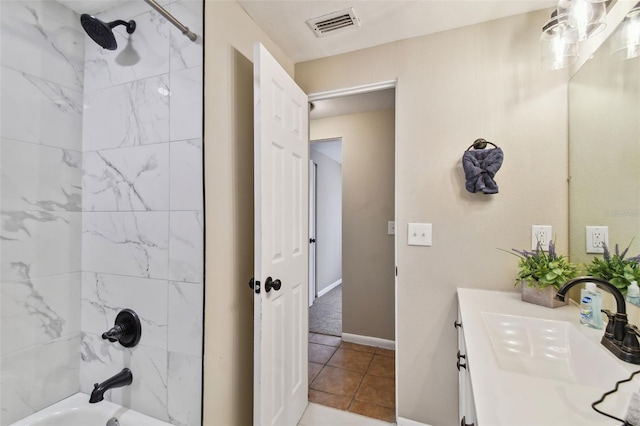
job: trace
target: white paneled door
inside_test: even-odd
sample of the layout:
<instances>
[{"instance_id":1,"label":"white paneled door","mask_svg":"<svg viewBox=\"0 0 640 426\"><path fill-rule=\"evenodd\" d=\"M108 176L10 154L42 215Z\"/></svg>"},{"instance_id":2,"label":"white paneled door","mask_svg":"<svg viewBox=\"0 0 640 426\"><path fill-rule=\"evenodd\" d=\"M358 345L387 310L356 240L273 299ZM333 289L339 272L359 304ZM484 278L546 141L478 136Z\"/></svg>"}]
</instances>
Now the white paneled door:
<instances>
[{"instance_id":1,"label":"white paneled door","mask_svg":"<svg viewBox=\"0 0 640 426\"><path fill-rule=\"evenodd\" d=\"M308 401L307 348L308 324L308 191L309 187L308 100L306 95L261 44L256 44L254 51L255 189L255 280L261 282L254 291L254 425L270 425L295 426L305 410Z\"/></svg>"}]
</instances>

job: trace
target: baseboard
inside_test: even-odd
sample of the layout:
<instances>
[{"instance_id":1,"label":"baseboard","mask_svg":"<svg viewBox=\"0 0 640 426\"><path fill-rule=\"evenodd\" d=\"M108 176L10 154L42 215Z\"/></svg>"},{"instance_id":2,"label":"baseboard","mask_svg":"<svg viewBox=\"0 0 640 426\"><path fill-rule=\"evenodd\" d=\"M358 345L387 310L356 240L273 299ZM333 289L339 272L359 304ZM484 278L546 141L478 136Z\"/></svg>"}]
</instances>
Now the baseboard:
<instances>
[{"instance_id":1,"label":"baseboard","mask_svg":"<svg viewBox=\"0 0 640 426\"><path fill-rule=\"evenodd\" d=\"M397 426L429 426L428 424L422 423L412 420L400 417L398 417L397 420Z\"/></svg>"},{"instance_id":2,"label":"baseboard","mask_svg":"<svg viewBox=\"0 0 640 426\"><path fill-rule=\"evenodd\" d=\"M367 336L358 335L346 333L342 332L342 341L347 342L383 348L395 350L396 346L396 342L390 340Z\"/></svg>"},{"instance_id":3,"label":"baseboard","mask_svg":"<svg viewBox=\"0 0 640 426\"><path fill-rule=\"evenodd\" d=\"M331 284L325 288L323 290L319 291L317 296L318 298L322 296L338 286L342 284L342 279L340 279L335 282Z\"/></svg>"}]
</instances>

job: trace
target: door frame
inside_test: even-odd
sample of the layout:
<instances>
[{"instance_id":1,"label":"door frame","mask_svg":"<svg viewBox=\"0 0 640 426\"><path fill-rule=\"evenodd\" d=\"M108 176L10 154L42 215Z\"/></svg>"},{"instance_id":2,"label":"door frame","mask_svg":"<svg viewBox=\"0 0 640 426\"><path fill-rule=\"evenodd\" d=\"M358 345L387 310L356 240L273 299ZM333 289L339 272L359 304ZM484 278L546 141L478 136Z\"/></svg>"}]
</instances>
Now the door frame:
<instances>
[{"instance_id":1,"label":"door frame","mask_svg":"<svg viewBox=\"0 0 640 426\"><path fill-rule=\"evenodd\" d=\"M394 279L395 288L394 291L394 310L396 354L395 370L396 384L395 390L396 404L396 419L398 419L399 396L398 392L399 386L399 368L398 355L401 351L399 341L398 310L398 292L397 288L398 264L398 239L397 237L399 228L398 213L398 146L397 142L398 138L398 115L397 108L395 108L394 115L395 128L394 133L394 217L396 231L394 237L394 262L396 269ZM399 81L395 79L370 84L354 86L346 88L310 93L307 94L309 102L336 98L378 91L388 89L395 89L395 98L397 99L399 87ZM309 128L311 128L311 118L309 121ZM309 147L311 144L311 138L309 138Z\"/></svg>"}]
</instances>

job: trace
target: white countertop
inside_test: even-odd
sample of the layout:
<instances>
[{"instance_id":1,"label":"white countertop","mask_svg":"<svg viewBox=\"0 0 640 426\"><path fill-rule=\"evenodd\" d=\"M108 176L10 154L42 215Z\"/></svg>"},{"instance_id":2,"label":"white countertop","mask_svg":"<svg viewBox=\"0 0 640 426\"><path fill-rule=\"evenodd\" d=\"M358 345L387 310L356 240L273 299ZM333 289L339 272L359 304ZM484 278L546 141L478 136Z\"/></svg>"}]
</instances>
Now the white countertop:
<instances>
[{"instance_id":1,"label":"white countertop","mask_svg":"<svg viewBox=\"0 0 640 426\"><path fill-rule=\"evenodd\" d=\"M458 297L477 418L478 426L512 426L527 425L532 426L613 425L620 426L620 422L608 418L594 411L590 405L599 399L603 393L614 388L617 381L627 378L631 373L640 369L640 365L629 364L618 359L599 343L603 335L604 330L595 330L579 324L579 307L570 305L554 309L534 305L520 300L520 293L458 288ZM556 380L538 375L512 371L499 361L486 325L486 319L491 313L569 322L576 330L594 343L590 350L603 351L604 355L596 354L605 361L607 374L610 360L611 372L597 386L574 383L570 380ZM624 420L631 393L640 389L639 380L620 385L620 390L597 407L603 410ZM566 377L575 377L581 374L589 375L588 367L579 371L568 371Z\"/></svg>"}]
</instances>

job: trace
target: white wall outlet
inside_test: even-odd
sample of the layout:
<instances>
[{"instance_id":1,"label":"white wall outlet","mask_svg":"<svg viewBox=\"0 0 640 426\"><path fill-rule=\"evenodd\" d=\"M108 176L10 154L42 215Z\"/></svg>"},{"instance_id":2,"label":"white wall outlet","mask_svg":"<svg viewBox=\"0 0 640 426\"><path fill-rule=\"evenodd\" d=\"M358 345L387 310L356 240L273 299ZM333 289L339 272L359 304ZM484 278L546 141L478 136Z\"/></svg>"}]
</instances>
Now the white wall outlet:
<instances>
[{"instance_id":1,"label":"white wall outlet","mask_svg":"<svg viewBox=\"0 0 640 426\"><path fill-rule=\"evenodd\" d=\"M609 246L608 237L608 226L586 226L586 253L604 253L604 249L603 242L607 247Z\"/></svg>"},{"instance_id":2,"label":"white wall outlet","mask_svg":"<svg viewBox=\"0 0 640 426\"><path fill-rule=\"evenodd\" d=\"M395 221L388 221L388 235L395 235Z\"/></svg>"},{"instance_id":3,"label":"white wall outlet","mask_svg":"<svg viewBox=\"0 0 640 426\"><path fill-rule=\"evenodd\" d=\"M552 239L552 226L548 225L532 225L531 246L531 250L536 250L539 244L543 251L548 251L549 243Z\"/></svg>"},{"instance_id":4,"label":"white wall outlet","mask_svg":"<svg viewBox=\"0 0 640 426\"><path fill-rule=\"evenodd\" d=\"M428 246L432 246L432 224L428 223L408 223L408 245Z\"/></svg>"}]
</instances>

